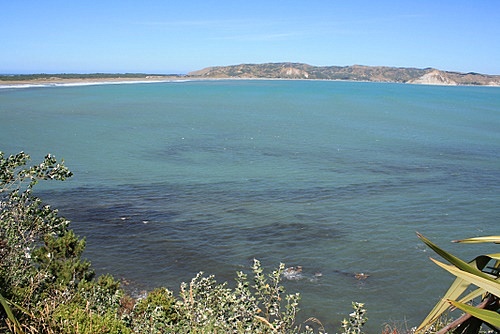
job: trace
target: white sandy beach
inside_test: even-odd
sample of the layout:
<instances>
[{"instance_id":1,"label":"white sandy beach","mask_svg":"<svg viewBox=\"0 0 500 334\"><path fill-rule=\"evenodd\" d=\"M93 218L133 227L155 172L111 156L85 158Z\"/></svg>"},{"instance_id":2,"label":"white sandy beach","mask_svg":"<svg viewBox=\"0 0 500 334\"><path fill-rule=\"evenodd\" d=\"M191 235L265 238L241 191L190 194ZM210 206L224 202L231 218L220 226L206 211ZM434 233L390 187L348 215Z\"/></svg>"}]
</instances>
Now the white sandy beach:
<instances>
[{"instance_id":1,"label":"white sandy beach","mask_svg":"<svg viewBox=\"0 0 500 334\"><path fill-rule=\"evenodd\" d=\"M144 77L131 78L123 77L101 78L65 78L53 77L40 79L26 80L14 80L0 81L0 88L17 88L36 87L59 86L78 86L89 85L112 84L141 83L155 83L160 82L181 81L186 80L182 77L176 76L148 76Z\"/></svg>"}]
</instances>

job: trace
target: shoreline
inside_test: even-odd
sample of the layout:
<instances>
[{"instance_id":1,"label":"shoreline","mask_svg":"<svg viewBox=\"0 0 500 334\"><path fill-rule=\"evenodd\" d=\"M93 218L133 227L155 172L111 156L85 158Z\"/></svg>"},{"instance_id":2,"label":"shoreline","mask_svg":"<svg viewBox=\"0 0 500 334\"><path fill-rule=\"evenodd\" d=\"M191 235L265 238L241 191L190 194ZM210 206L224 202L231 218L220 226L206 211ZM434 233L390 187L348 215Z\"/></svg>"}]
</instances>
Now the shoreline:
<instances>
[{"instance_id":1,"label":"shoreline","mask_svg":"<svg viewBox=\"0 0 500 334\"><path fill-rule=\"evenodd\" d=\"M156 76L134 77L124 77L80 78L62 78L54 76L49 78L30 79L24 80L0 80L0 88L27 88L63 86L78 86L93 85L116 84L148 83L172 82L177 81L186 81L186 77L176 76Z\"/></svg>"},{"instance_id":2,"label":"shoreline","mask_svg":"<svg viewBox=\"0 0 500 334\"><path fill-rule=\"evenodd\" d=\"M0 80L0 89L33 88L62 87L80 86L101 85L124 84L159 83L197 81L242 80L279 80L306 81L334 81L353 82L376 83L388 83L433 86L460 87L499 87L499 85L461 85L441 83L434 83L414 82L402 83L386 81L345 80L315 79L272 78L254 77L210 77L183 76L167 75L163 76L159 75L153 75L142 77L119 77L69 78L55 77L20 80Z\"/></svg>"}]
</instances>

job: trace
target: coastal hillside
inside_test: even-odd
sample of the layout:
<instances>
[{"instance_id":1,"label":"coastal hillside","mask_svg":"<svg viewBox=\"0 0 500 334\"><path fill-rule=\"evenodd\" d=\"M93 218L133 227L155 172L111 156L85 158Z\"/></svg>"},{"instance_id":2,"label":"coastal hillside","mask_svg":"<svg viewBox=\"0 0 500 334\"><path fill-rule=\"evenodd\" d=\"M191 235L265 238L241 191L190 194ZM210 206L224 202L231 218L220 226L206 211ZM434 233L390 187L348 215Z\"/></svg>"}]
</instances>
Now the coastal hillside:
<instances>
[{"instance_id":1,"label":"coastal hillside","mask_svg":"<svg viewBox=\"0 0 500 334\"><path fill-rule=\"evenodd\" d=\"M406 68L375 66L364 66L360 65L346 66L316 66L300 63L267 63L263 64L242 64L238 65L210 67L200 70L188 73L188 77L209 78L258 78L281 79L308 79L341 80L406 83L448 85L481 85L500 86L500 76L496 75L488 75L476 73L463 73L443 71L431 68L420 69L416 68Z\"/></svg>"}]
</instances>

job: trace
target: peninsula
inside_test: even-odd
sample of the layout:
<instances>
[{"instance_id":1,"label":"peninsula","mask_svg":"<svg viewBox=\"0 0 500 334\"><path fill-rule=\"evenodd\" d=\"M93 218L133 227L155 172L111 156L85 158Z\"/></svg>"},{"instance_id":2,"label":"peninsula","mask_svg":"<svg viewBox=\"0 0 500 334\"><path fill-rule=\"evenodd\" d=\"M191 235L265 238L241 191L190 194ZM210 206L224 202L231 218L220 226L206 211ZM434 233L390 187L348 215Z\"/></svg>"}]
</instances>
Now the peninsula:
<instances>
[{"instance_id":1,"label":"peninsula","mask_svg":"<svg viewBox=\"0 0 500 334\"><path fill-rule=\"evenodd\" d=\"M353 81L386 82L420 84L449 85L477 85L500 86L500 75L488 75L471 72L467 73L452 72L429 68L422 69L379 66L365 66L361 65L345 66L314 66L306 64L286 62L282 63L245 64L226 66L209 67L201 70L188 73L187 77L196 78L247 78L292 79L344 80Z\"/></svg>"}]
</instances>

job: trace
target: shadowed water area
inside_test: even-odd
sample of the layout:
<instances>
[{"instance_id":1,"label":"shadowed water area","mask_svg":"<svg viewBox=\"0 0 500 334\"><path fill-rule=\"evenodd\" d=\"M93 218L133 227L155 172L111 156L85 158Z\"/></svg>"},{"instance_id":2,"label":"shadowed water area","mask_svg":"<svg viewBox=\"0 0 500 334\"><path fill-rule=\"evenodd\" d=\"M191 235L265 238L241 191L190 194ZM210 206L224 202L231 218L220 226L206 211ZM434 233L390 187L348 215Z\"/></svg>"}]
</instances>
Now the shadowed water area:
<instances>
[{"instance_id":1,"label":"shadowed water area","mask_svg":"<svg viewBox=\"0 0 500 334\"><path fill-rule=\"evenodd\" d=\"M188 281L199 271L214 274L221 281L234 279L236 270L248 271L254 257L270 270L283 261L289 266L303 266L304 279L284 282L289 292L302 292L302 317L317 316L333 332L339 328L339 321L351 312L350 301L366 302L369 331L379 330L384 323L403 322L417 326L453 279L427 259L432 255L415 236L417 230L466 261L481 253L499 252L494 246L449 244L450 240L481 235L499 234L500 199L500 89L488 87L441 87L389 84L309 81L198 81L147 84L11 89L0 89L0 150L10 154L24 149L36 161L49 152L64 160L75 176L64 183L46 182L39 194L72 222L72 228L87 240L86 256L99 273L111 272L115 277L128 279L138 291L163 285L176 290L181 281ZM355 279L356 272L370 275L364 280Z\"/></svg>"}]
</instances>

